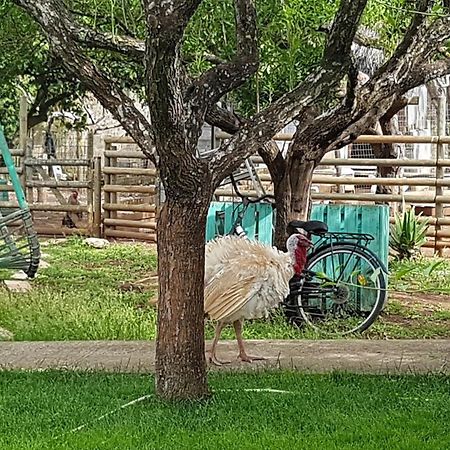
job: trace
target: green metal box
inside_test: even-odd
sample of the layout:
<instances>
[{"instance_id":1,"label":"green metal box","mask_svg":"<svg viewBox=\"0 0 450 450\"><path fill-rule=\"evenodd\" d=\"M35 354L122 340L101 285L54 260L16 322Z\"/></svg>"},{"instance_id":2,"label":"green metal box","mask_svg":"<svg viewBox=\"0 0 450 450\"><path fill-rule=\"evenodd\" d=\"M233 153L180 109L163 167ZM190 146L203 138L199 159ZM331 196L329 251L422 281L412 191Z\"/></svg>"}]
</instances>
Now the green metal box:
<instances>
[{"instance_id":1,"label":"green metal box","mask_svg":"<svg viewBox=\"0 0 450 450\"><path fill-rule=\"evenodd\" d=\"M320 220L326 223L331 231L367 233L373 235L375 239L370 243L369 247L387 266L389 249L389 207L385 205L354 205L342 204L334 205L314 204L312 207L311 220ZM245 215L243 226L250 239L255 239L268 244L272 243L274 212L272 206L268 204L255 204L249 206ZM237 212L237 208L241 208L240 203L224 202L212 202L209 210L206 233L206 237L208 241L219 235L229 234Z\"/></svg>"}]
</instances>

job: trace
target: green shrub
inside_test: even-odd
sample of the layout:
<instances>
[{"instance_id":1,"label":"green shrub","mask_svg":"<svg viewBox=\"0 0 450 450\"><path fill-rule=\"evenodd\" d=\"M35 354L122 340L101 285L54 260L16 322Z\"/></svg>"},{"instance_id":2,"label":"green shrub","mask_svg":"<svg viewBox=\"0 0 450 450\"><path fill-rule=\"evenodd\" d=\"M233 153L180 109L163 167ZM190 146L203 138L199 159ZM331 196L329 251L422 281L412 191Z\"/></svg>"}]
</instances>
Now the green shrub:
<instances>
[{"instance_id":1,"label":"green shrub","mask_svg":"<svg viewBox=\"0 0 450 450\"><path fill-rule=\"evenodd\" d=\"M426 241L426 232L428 228L428 219L420 221L421 214L416 215L413 209L408 209L401 214L399 213L395 214L395 222L390 228L390 246L397 254L398 259L400 260L413 258L420 249L420 248Z\"/></svg>"}]
</instances>

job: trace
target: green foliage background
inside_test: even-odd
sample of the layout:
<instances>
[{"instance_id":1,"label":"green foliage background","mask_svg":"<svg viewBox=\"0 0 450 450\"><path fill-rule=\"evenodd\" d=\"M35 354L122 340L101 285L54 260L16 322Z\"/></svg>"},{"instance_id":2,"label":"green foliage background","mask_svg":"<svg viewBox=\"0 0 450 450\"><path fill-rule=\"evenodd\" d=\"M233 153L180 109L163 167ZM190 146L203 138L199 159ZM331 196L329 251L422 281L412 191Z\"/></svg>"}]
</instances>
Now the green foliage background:
<instances>
[{"instance_id":1,"label":"green foliage background","mask_svg":"<svg viewBox=\"0 0 450 450\"><path fill-rule=\"evenodd\" d=\"M296 85L309 74L319 62L326 36L318 30L320 26L331 23L339 2L335 0L255 0L258 14L261 62L259 72L241 88L227 97L237 110L246 115L254 113L258 107L262 108ZM58 106L82 114L80 99L85 91L83 86L64 72L60 61L52 57L49 47L38 26L9 0L4 0L0 5L0 47L0 121L6 126L7 136L11 139L17 133L19 97L23 89L34 99L45 85L44 93L50 98L57 95L68 94ZM231 58L235 51L233 0L204 0L196 13L187 30L183 50L185 55L189 55L189 70L194 76L210 67L204 53L212 54L225 59ZM79 22L112 34L124 34L141 39L145 38L144 20L140 0L67 0L66 3ZM388 2L370 0L366 9L362 23L378 33L378 39L370 40L369 44L384 49L387 55L394 49L406 27L410 16L411 2L404 0L392 0ZM143 65L131 62L120 56L101 51L87 51L97 64L123 87L132 90L143 98Z\"/></svg>"}]
</instances>

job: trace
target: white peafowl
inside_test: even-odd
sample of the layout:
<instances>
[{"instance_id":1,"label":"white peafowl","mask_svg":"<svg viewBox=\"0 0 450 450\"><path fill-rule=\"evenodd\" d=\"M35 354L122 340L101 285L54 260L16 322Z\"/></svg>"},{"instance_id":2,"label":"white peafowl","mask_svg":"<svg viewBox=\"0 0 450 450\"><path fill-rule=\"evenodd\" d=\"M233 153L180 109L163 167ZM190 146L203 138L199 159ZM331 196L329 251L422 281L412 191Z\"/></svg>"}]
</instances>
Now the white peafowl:
<instances>
[{"instance_id":1,"label":"white peafowl","mask_svg":"<svg viewBox=\"0 0 450 450\"><path fill-rule=\"evenodd\" d=\"M213 320L217 321L214 338L209 357L210 362L219 365L226 363L216 359L216 347L223 327L229 323L233 324L239 349L238 359L249 362L264 358L247 355L244 347L242 335L242 323L244 319L251 319L267 317L270 311L279 305L289 293L289 281L294 274L301 274L306 263L307 248L312 244L304 234L294 234L289 237L286 245L288 252L284 253L268 245L234 236L229 236L216 239L208 243L206 247L205 280L205 313Z\"/></svg>"}]
</instances>

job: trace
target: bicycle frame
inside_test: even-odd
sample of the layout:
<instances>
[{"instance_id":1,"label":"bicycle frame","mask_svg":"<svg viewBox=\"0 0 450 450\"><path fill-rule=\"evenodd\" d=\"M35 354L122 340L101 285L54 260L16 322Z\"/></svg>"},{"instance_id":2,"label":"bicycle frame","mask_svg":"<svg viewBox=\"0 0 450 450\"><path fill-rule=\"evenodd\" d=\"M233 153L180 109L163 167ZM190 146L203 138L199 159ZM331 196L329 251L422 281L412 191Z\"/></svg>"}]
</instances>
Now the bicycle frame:
<instances>
[{"instance_id":1,"label":"bicycle frame","mask_svg":"<svg viewBox=\"0 0 450 450\"><path fill-rule=\"evenodd\" d=\"M309 259L316 252L329 248L333 251L333 247L336 245L344 245L350 248L356 249L357 248L364 249L365 252L377 261L384 273L388 274L388 271L385 265L368 246L374 239L373 235L366 233L342 232L327 232L322 234L314 234L318 239L313 244L308 256Z\"/></svg>"}]
</instances>

